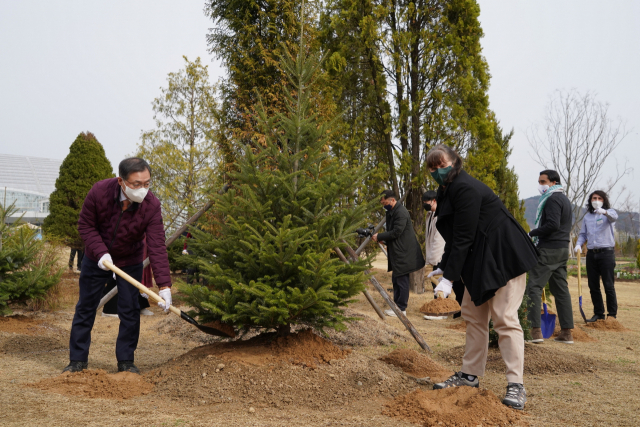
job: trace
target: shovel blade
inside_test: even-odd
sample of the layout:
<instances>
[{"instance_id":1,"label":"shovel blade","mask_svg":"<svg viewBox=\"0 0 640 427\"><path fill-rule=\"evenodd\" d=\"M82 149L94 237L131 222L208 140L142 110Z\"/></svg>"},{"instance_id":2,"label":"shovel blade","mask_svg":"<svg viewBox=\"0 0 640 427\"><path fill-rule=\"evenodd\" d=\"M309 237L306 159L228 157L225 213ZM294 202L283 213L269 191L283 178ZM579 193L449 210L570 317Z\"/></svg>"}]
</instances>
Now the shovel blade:
<instances>
[{"instance_id":1,"label":"shovel blade","mask_svg":"<svg viewBox=\"0 0 640 427\"><path fill-rule=\"evenodd\" d=\"M582 301L582 296L579 296L579 310L582 317L586 324L588 323L587 320L586 316L583 310Z\"/></svg>"},{"instance_id":2,"label":"shovel blade","mask_svg":"<svg viewBox=\"0 0 640 427\"><path fill-rule=\"evenodd\" d=\"M556 315L554 314L548 314L547 304L543 304L544 308L544 314L541 314L541 331L544 339L549 339L553 334L555 329Z\"/></svg>"},{"instance_id":3,"label":"shovel blade","mask_svg":"<svg viewBox=\"0 0 640 427\"><path fill-rule=\"evenodd\" d=\"M216 328L199 324L197 321L185 313L181 311L181 318L195 326L200 330L205 333L216 336L225 337L235 338L235 332L232 327L224 327Z\"/></svg>"}]
</instances>

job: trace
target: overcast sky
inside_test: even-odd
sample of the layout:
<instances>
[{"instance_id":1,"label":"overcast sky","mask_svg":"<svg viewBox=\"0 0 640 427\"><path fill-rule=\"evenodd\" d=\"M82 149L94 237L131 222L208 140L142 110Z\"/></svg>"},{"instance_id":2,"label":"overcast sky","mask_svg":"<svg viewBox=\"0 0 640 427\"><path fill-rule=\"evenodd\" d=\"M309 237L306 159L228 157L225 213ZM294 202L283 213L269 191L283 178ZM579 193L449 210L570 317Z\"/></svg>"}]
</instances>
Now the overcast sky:
<instances>
[{"instance_id":1,"label":"overcast sky","mask_svg":"<svg viewBox=\"0 0 640 427\"><path fill-rule=\"evenodd\" d=\"M91 130L103 145L113 166L135 150L141 131L153 128L151 101L160 94L159 88L165 85L167 73L179 70L183 65L182 54L194 59L199 56L209 67L213 81L222 76L222 70L208 53L205 37L212 22L203 15L203 0L70 1L34 1L0 0L0 153L63 159L78 132ZM521 198L537 195L537 177L541 167L533 161L525 132L543 117L550 95L557 89L597 92L598 99L608 103L613 116L622 118L632 131L616 152L619 162L629 160L632 167L640 158L640 48L639 1L556 1L480 0L482 25L485 35L482 43L491 73L490 104L505 130L515 129L511 162L519 176ZM624 182L640 199L640 166Z\"/></svg>"}]
</instances>

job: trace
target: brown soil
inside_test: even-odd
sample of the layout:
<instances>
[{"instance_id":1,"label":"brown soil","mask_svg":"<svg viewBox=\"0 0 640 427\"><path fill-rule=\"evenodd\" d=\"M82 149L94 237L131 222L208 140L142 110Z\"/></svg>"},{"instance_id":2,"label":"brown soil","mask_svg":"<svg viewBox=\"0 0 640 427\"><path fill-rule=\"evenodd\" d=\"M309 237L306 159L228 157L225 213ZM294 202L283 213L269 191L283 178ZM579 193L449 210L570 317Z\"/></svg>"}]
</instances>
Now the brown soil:
<instances>
[{"instance_id":1,"label":"brown soil","mask_svg":"<svg viewBox=\"0 0 640 427\"><path fill-rule=\"evenodd\" d=\"M420 308L420 312L429 314L448 313L454 311L458 311L461 309L460 306L456 300L449 298L438 298L427 302Z\"/></svg>"},{"instance_id":2,"label":"brown soil","mask_svg":"<svg viewBox=\"0 0 640 427\"><path fill-rule=\"evenodd\" d=\"M400 396L387 405L382 414L394 417L398 417L426 427L435 426L474 427L481 425L499 426L528 425L521 418L520 413L503 405L496 395L488 390L466 387L460 387L438 390L416 390L406 395Z\"/></svg>"},{"instance_id":3,"label":"brown soil","mask_svg":"<svg viewBox=\"0 0 640 427\"><path fill-rule=\"evenodd\" d=\"M356 318L356 320L346 323L347 329L339 332L332 329L325 329L324 333L328 340L339 346L385 346L408 342L408 339L395 328L387 323L376 318L365 316L349 310L345 310L345 316ZM371 314L375 317L375 312Z\"/></svg>"},{"instance_id":4,"label":"brown soil","mask_svg":"<svg viewBox=\"0 0 640 427\"><path fill-rule=\"evenodd\" d=\"M450 329L455 331L466 332L467 321L463 320L462 321L458 321L448 326L447 325L447 329Z\"/></svg>"},{"instance_id":5,"label":"brown soil","mask_svg":"<svg viewBox=\"0 0 640 427\"><path fill-rule=\"evenodd\" d=\"M583 373L592 372L601 367L602 363L579 354L570 354L557 351L552 348L548 348L543 344L525 344L524 373L533 375L544 374ZM499 348L489 348L486 369L488 372L499 373L505 373L506 367L500 353ZM462 360L464 353L464 346L458 346L439 354L440 357L456 366L461 366Z\"/></svg>"},{"instance_id":6,"label":"brown soil","mask_svg":"<svg viewBox=\"0 0 640 427\"><path fill-rule=\"evenodd\" d=\"M277 337L273 334L264 334L246 341L213 344L197 348L168 362L161 367L150 372L145 377L155 384L154 394L162 395L168 399L195 404L210 404L237 403L258 408L290 406L326 410L352 402L381 396L392 397L408 392L417 386L415 380L387 364L363 355L343 350L308 330L285 337Z\"/></svg>"},{"instance_id":7,"label":"brown soil","mask_svg":"<svg viewBox=\"0 0 640 427\"><path fill-rule=\"evenodd\" d=\"M411 349L397 349L378 359L382 361L402 369L402 371L417 378L422 378L429 377L432 382L436 383L444 380L451 376L453 372L447 369L427 356Z\"/></svg>"},{"instance_id":8,"label":"brown soil","mask_svg":"<svg viewBox=\"0 0 640 427\"><path fill-rule=\"evenodd\" d=\"M581 329L581 328L577 327L572 330L572 334L574 342L596 342L597 340ZM552 337L557 337L561 330L560 326L556 326L554 333Z\"/></svg>"},{"instance_id":9,"label":"brown soil","mask_svg":"<svg viewBox=\"0 0 640 427\"><path fill-rule=\"evenodd\" d=\"M147 394L152 391L153 385L149 383L140 375L128 372L122 372L114 374L108 374L103 370L86 370L81 372L73 373L66 372L56 377L43 380L33 384L28 384L28 386L44 391L66 395L87 397L91 398L114 399L126 399Z\"/></svg>"},{"instance_id":10,"label":"brown soil","mask_svg":"<svg viewBox=\"0 0 640 427\"><path fill-rule=\"evenodd\" d=\"M605 320L598 320L595 322L587 323L586 327L598 330L608 331L623 332L629 330L623 326L619 321L613 318L608 318Z\"/></svg>"},{"instance_id":11,"label":"brown soil","mask_svg":"<svg viewBox=\"0 0 640 427\"><path fill-rule=\"evenodd\" d=\"M37 335L42 332L42 325L40 321L21 315L15 315L17 316L4 317L0 317L0 331L12 333L31 335Z\"/></svg>"}]
</instances>

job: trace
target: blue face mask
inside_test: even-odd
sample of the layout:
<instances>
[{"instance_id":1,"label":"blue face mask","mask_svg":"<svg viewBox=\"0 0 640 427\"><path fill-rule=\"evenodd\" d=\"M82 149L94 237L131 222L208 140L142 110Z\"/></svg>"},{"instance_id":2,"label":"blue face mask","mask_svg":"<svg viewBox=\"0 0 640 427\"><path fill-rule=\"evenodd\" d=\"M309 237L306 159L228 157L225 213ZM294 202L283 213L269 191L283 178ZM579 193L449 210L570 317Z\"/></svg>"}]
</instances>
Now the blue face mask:
<instances>
[{"instance_id":1,"label":"blue face mask","mask_svg":"<svg viewBox=\"0 0 640 427\"><path fill-rule=\"evenodd\" d=\"M393 207L390 205L385 205L383 206L386 211L391 211Z\"/></svg>"},{"instance_id":2,"label":"blue face mask","mask_svg":"<svg viewBox=\"0 0 640 427\"><path fill-rule=\"evenodd\" d=\"M452 168L452 166L449 166L444 168L439 168L435 171L430 173L432 174L431 175L438 184L443 185L445 184L445 180L448 174Z\"/></svg>"}]
</instances>

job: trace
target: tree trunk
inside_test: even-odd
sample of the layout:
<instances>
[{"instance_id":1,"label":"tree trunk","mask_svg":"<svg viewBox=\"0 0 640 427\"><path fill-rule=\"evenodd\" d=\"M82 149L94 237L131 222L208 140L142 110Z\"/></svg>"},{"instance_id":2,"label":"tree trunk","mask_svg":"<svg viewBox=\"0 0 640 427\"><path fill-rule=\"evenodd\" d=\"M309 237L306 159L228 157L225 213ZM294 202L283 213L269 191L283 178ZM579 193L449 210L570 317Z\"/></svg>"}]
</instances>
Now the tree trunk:
<instances>
[{"instance_id":1,"label":"tree trunk","mask_svg":"<svg viewBox=\"0 0 640 427\"><path fill-rule=\"evenodd\" d=\"M277 332L278 336L285 336L290 334L291 332L291 324L287 324L285 325L281 325L277 328Z\"/></svg>"},{"instance_id":2,"label":"tree trunk","mask_svg":"<svg viewBox=\"0 0 640 427\"><path fill-rule=\"evenodd\" d=\"M410 274L409 281L410 279L410 291L417 294L421 294L425 292L424 281L425 269L423 268Z\"/></svg>"}]
</instances>

